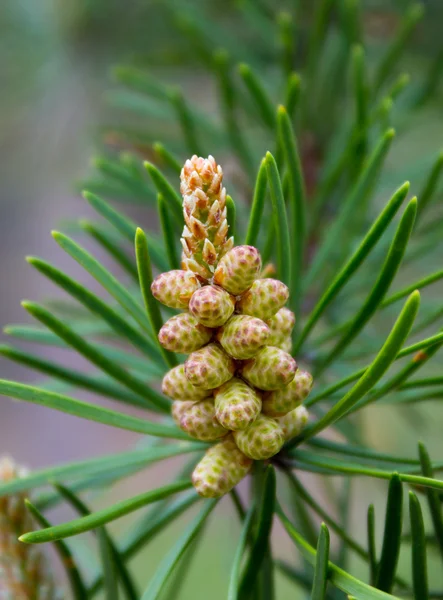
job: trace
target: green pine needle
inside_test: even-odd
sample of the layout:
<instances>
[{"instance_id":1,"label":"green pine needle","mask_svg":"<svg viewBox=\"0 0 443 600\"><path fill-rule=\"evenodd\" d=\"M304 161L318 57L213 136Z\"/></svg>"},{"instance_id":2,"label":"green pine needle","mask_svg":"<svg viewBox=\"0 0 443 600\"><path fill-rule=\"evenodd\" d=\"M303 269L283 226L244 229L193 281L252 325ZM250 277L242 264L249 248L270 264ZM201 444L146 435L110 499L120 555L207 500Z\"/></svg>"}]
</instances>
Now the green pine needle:
<instances>
[{"instance_id":1,"label":"green pine needle","mask_svg":"<svg viewBox=\"0 0 443 600\"><path fill-rule=\"evenodd\" d=\"M21 535L19 540L25 543L36 544L57 540L76 535L80 533L94 529L128 514L148 504L162 499L168 496L179 492L189 488L192 484L188 481L182 481L140 494L128 500L121 501L106 509L103 509L89 515L79 518L67 523L28 533Z\"/></svg>"}]
</instances>

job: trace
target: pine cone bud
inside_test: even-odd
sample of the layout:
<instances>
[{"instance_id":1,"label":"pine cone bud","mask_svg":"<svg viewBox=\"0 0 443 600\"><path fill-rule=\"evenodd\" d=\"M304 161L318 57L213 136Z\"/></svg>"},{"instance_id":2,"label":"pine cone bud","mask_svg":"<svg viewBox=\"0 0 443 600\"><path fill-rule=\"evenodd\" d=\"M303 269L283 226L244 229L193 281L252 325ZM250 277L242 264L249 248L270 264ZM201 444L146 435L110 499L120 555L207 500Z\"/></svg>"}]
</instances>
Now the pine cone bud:
<instances>
[{"instance_id":1,"label":"pine cone bud","mask_svg":"<svg viewBox=\"0 0 443 600\"><path fill-rule=\"evenodd\" d=\"M275 265L271 263L267 263L263 268L259 276L260 279L267 278L272 276L276 274L276 269Z\"/></svg>"},{"instance_id":2,"label":"pine cone bud","mask_svg":"<svg viewBox=\"0 0 443 600\"><path fill-rule=\"evenodd\" d=\"M207 390L193 386L185 375L184 365L179 365L166 373L162 382L162 392L167 396L175 400L184 401L190 401L195 402L206 398L211 394Z\"/></svg>"},{"instance_id":3,"label":"pine cone bud","mask_svg":"<svg viewBox=\"0 0 443 600\"><path fill-rule=\"evenodd\" d=\"M52 580L49 574L44 556L39 548L17 541L20 535L34 528L31 516L24 504L26 494L16 494L0 498L0 598L7 600L25 600L29 599L40 600L55 600L56 594ZM0 462L0 483L9 481L23 476L25 471L16 467L10 459L4 457Z\"/></svg>"},{"instance_id":4,"label":"pine cone bud","mask_svg":"<svg viewBox=\"0 0 443 600\"><path fill-rule=\"evenodd\" d=\"M191 384L204 390L208 390L216 388L220 386L232 378L235 368L234 361L224 351L218 344L212 343L194 352L189 356L184 365L185 375Z\"/></svg>"},{"instance_id":5,"label":"pine cone bud","mask_svg":"<svg viewBox=\"0 0 443 600\"><path fill-rule=\"evenodd\" d=\"M284 339L277 347L289 354L293 353L292 352L293 345L292 341L292 337L290 335Z\"/></svg>"},{"instance_id":6,"label":"pine cone bud","mask_svg":"<svg viewBox=\"0 0 443 600\"><path fill-rule=\"evenodd\" d=\"M252 465L252 460L246 457L238 448L232 437L233 436L229 436L222 441L210 447L195 468L192 477L192 481L195 488L199 495L208 498L215 498L223 496L236 486L248 473Z\"/></svg>"},{"instance_id":7,"label":"pine cone bud","mask_svg":"<svg viewBox=\"0 0 443 600\"><path fill-rule=\"evenodd\" d=\"M172 415L177 425L185 432L192 437L202 441L214 441L230 433L216 420L214 401L211 397L196 403L192 402L174 402L172 409Z\"/></svg>"},{"instance_id":8,"label":"pine cone bud","mask_svg":"<svg viewBox=\"0 0 443 600\"><path fill-rule=\"evenodd\" d=\"M283 307L275 315L265 322L270 329L271 333L268 341L268 345L279 347L284 343L290 335L295 324L295 316L293 312L287 308Z\"/></svg>"},{"instance_id":9,"label":"pine cone bud","mask_svg":"<svg viewBox=\"0 0 443 600\"><path fill-rule=\"evenodd\" d=\"M234 311L235 299L228 292L217 286L208 285L201 288L194 293L190 301L189 306L190 311L197 320L203 325L207 327L214 328L222 326L230 317Z\"/></svg>"},{"instance_id":10,"label":"pine cone bud","mask_svg":"<svg viewBox=\"0 0 443 600\"><path fill-rule=\"evenodd\" d=\"M260 319L246 315L235 315L217 332L217 338L219 342L228 354L234 358L240 360L251 358L256 355L261 348L267 343L270 333L269 327Z\"/></svg>"},{"instance_id":11,"label":"pine cone bud","mask_svg":"<svg viewBox=\"0 0 443 600\"><path fill-rule=\"evenodd\" d=\"M235 441L238 447L245 455L254 460L265 460L270 458L279 452L285 442L283 431L276 420L260 414L255 421L244 430L233 432Z\"/></svg>"},{"instance_id":12,"label":"pine cone bud","mask_svg":"<svg viewBox=\"0 0 443 600\"><path fill-rule=\"evenodd\" d=\"M253 386L266 391L277 390L283 388L289 384L294 378L297 367L295 360L288 354L282 350L276 347L266 346L259 351L256 357L245 362L242 366L242 376Z\"/></svg>"},{"instance_id":13,"label":"pine cone bud","mask_svg":"<svg viewBox=\"0 0 443 600\"><path fill-rule=\"evenodd\" d=\"M172 270L158 275L154 280L151 286L151 292L156 299L163 304L171 308L186 309L193 294L200 286L196 276L192 272L181 270Z\"/></svg>"},{"instance_id":14,"label":"pine cone bud","mask_svg":"<svg viewBox=\"0 0 443 600\"><path fill-rule=\"evenodd\" d=\"M212 336L212 331L198 322L194 316L189 313L182 313L171 318L163 325L159 332L158 337L161 345L168 350L179 353L188 354L200 348L209 342Z\"/></svg>"},{"instance_id":15,"label":"pine cone bud","mask_svg":"<svg viewBox=\"0 0 443 600\"><path fill-rule=\"evenodd\" d=\"M181 180L180 190L183 196L183 208L185 224L181 241L183 247L182 268L198 273L202 278L207 280L211 278L218 260L228 251L232 248L233 240L227 238L228 229L226 203L226 191L222 184L223 175L222 168L217 164L211 155L206 159L194 155L191 159L186 161L180 176Z\"/></svg>"},{"instance_id":16,"label":"pine cone bud","mask_svg":"<svg viewBox=\"0 0 443 600\"><path fill-rule=\"evenodd\" d=\"M177 426L181 428L180 423L181 418L189 407L196 403L192 401L181 401L177 400L172 403L171 412L174 421Z\"/></svg>"},{"instance_id":17,"label":"pine cone bud","mask_svg":"<svg viewBox=\"0 0 443 600\"><path fill-rule=\"evenodd\" d=\"M272 391L263 398L263 406L262 410L264 414L274 417L282 416L293 410L303 402L311 391L313 382L312 376L308 372L301 370L297 370L294 378L290 384L282 389Z\"/></svg>"},{"instance_id":18,"label":"pine cone bud","mask_svg":"<svg viewBox=\"0 0 443 600\"><path fill-rule=\"evenodd\" d=\"M249 315L254 316L263 320L267 320L274 316L277 312L286 302L289 296L289 289L285 284L275 279L268 278L266 279L258 279L254 282L249 290L244 293L238 301L236 307L238 312Z\"/></svg>"},{"instance_id":19,"label":"pine cone bud","mask_svg":"<svg viewBox=\"0 0 443 600\"><path fill-rule=\"evenodd\" d=\"M233 248L227 253L221 259L214 274L214 282L222 287L230 293L235 296L239 295L249 289L254 281L259 275L261 267L261 258L257 249L252 246L242 245Z\"/></svg>"},{"instance_id":20,"label":"pine cone bud","mask_svg":"<svg viewBox=\"0 0 443 600\"><path fill-rule=\"evenodd\" d=\"M299 434L307 424L309 415L307 409L303 406L299 406L283 416L276 419L284 434L285 442L288 441Z\"/></svg>"},{"instance_id":21,"label":"pine cone bud","mask_svg":"<svg viewBox=\"0 0 443 600\"><path fill-rule=\"evenodd\" d=\"M215 391L215 404L216 416L219 422L227 429L234 431L244 429L253 421L257 418L261 409L261 400L256 391L240 379L234 377Z\"/></svg>"}]
</instances>

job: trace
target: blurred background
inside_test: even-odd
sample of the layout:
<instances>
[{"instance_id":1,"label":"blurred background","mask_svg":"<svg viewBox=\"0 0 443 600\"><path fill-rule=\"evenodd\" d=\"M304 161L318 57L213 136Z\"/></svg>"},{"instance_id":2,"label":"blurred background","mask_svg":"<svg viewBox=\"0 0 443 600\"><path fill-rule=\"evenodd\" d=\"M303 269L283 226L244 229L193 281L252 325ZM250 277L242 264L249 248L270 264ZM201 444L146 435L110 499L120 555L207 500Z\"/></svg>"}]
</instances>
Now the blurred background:
<instances>
[{"instance_id":1,"label":"blurred background","mask_svg":"<svg viewBox=\"0 0 443 600\"><path fill-rule=\"evenodd\" d=\"M30 321L20 304L22 298L41 300L57 292L23 260L26 255L39 255L69 269L71 273L86 280L85 275L58 250L49 233L67 218L89 215L75 184L88 173L90 156L102 141L102 127L117 115L105 97L111 86L109 74L112 65L125 60L147 66L163 80L183 85L192 99L212 110L214 87L200 66L196 66L195 50L179 31L193 10L202 10L226 35L226 39L241 56L243 49L254 56L255 63L272 78L273 57L268 44L251 46L238 16L248 3L206 1L98 0L3 0L0 4L0 280L0 319L2 324ZM133 434L82 421L51 411L1 398L0 403L0 454L9 453L18 461L33 468L127 448L137 439ZM442 0L426 0L426 15L414 36L403 61L412 78L426 70L441 50L443 4ZM393 33L407 3L402 0L364 0L364 27L370 55L377 56ZM428 107L413 124L402 148L396 146L391 162L400 166L403 158L434 152L442 146L441 104ZM367 439L381 448L410 454L409 445L411 422L404 416L399 419L397 409L368 412ZM222 597L237 529L227 502L224 522L210 524L217 543L215 563L200 551L199 557L214 585L214 600ZM357 530L363 530L362 515L358 511L358 497L378 503L377 486L365 480L360 486L353 516ZM438 460L441 451L441 435L438 423L420 422L414 424L425 428L430 450ZM141 582L158 563L174 533L168 530L142 569ZM33 373L0 359L0 377L36 380ZM196 584L198 574L188 579L181 598L207 598ZM291 597L289 590L279 579L279 600ZM144 489L143 475L129 482L134 490ZM286 10L308 0L281 2ZM164 478L161 467L150 472L150 477ZM279 553L290 547L283 535ZM125 482L125 491L117 490L116 495L127 496L129 484ZM180 18L180 5L186 5L186 17ZM144 226L149 226L149 215L143 213ZM128 205L128 211L138 215L137 209ZM42 349L48 357L56 350Z\"/></svg>"}]
</instances>

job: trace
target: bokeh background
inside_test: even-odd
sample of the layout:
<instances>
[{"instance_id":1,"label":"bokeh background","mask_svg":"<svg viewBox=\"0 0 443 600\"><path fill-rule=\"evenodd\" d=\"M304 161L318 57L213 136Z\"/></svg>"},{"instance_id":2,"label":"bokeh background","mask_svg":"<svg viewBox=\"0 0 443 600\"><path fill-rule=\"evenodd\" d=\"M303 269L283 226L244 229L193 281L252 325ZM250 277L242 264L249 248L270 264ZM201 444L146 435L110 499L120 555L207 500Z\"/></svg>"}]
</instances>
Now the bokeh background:
<instances>
[{"instance_id":1,"label":"bokeh background","mask_svg":"<svg viewBox=\"0 0 443 600\"><path fill-rule=\"evenodd\" d=\"M212 109L215 91L201 67L196 67L194 55L169 8L174 2L135 0L2 0L0 7L0 289L0 322L4 324L30 320L20 305L21 298L40 300L57 292L23 260L29 254L52 260L89 284L85 275L60 252L48 232L70 217L89 214L75 184L86 175L91 155L101 142L101 127L117 116L105 97L111 87L109 73L112 65L125 59L147 65L164 80L182 84L193 101ZM7 453L32 468L127 449L138 438L133 434L82 421L35 406L0 399L0 454ZM238 530L228 501L204 535L213 542L208 553L207 539L199 548L189 575L184 582L179 598L207 598L209 581L212 585L212 600L226 598L226 578ZM387 408L367 410L365 426L367 440L382 449L410 454L416 451L410 444L420 427L436 460L441 454L441 419L430 419L432 408L424 407L417 415ZM443 1L427 0L426 15L413 38L403 62L412 79L427 69L442 47ZM443 144L441 101L423 111L389 161L400 174L403 159L435 154ZM365 35L369 41L369 55L377 56L392 34L408 1L368 0L363 2ZM180 3L203 11L225 31L231 43L247 47L238 16L241 2L191 1ZM384 488L371 480L355 485L353 509L349 517L354 532L364 532L364 507L372 500L379 515L383 515ZM114 499L152 486L178 465L170 461L150 470L149 481L142 475L127 481L113 492ZM177 530L168 530L136 566L142 583L155 568ZM35 382L35 374L0 359L0 376ZM265 73L272 77L272 62L264 47L249 48ZM289 586L278 579L278 600L293 597ZM293 552L284 535L279 536L278 553ZM84 557L89 553L90 538L84 537L77 549ZM143 225L149 228L150 214L140 213ZM138 217L137 209L128 205L128 211ZM361 573L362 565L355 563L354 572ZM56 350L42 349L47 357ZM432 573L440 584L441 573ZM127 521L115 525L118 532ZM399 183L409 175L399 174ZM110 501L96 498L98 504Z\"/></svg>"}]
</instances>

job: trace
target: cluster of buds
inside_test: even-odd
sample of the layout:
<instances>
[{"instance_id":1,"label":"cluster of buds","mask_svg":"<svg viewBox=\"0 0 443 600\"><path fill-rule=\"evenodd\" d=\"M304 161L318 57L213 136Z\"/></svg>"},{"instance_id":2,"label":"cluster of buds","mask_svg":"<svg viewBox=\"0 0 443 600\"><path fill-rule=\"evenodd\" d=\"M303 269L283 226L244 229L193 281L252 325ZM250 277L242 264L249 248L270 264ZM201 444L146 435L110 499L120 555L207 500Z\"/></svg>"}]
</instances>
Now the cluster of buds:
<instances>
[{"instance_id":1,"label":"cluster of buds","mask_svg":"<svg viewBox=\"0 0 443 600\"><path fill-rule=\"evenodd\" d=\"M170 370L163 379L162 390L173 401L172 414L178 426L192 437L207 442L215 442L194 470L193 483L199 494L205 497L219 497L230 491L249 471L254 460L267 460L278 453L285 442L299 433L307 422L308 414L302 403L312 388L312 376L299 368L291 355L291 335L296 316L285 306L289 296L288 287L280 281L262 276L261 258L257 249L246 245L234 247L232 238L227 239L228 227L226 219L225 190L222 186L222 171L212 157L205 159L194 157L186 162L181 174L185 226L182 239L183 246L182 269L161 274L152 283L152 292L155 298L166 306L187 311L170 318L159 331L159 341L164 348L170 351L189 355L184 363Z\"/></svg>"},{"instance_id":2,"label":"cluster of buds","mask_svg":"<svg viewBox=\"0 0 443 600\"><path fill-rule=\"evenodd\" d=\"M19 542L17 537L33 528L31 517L24 503L25 497L22 493L0 498L0 598L7 600L55 600L56 594L53 583L49 575L44 556L37 547ZM8 458L0 458L0 482L6 482L24 475L25 471L19 468Z\"/></svg>"}]
</instances>

